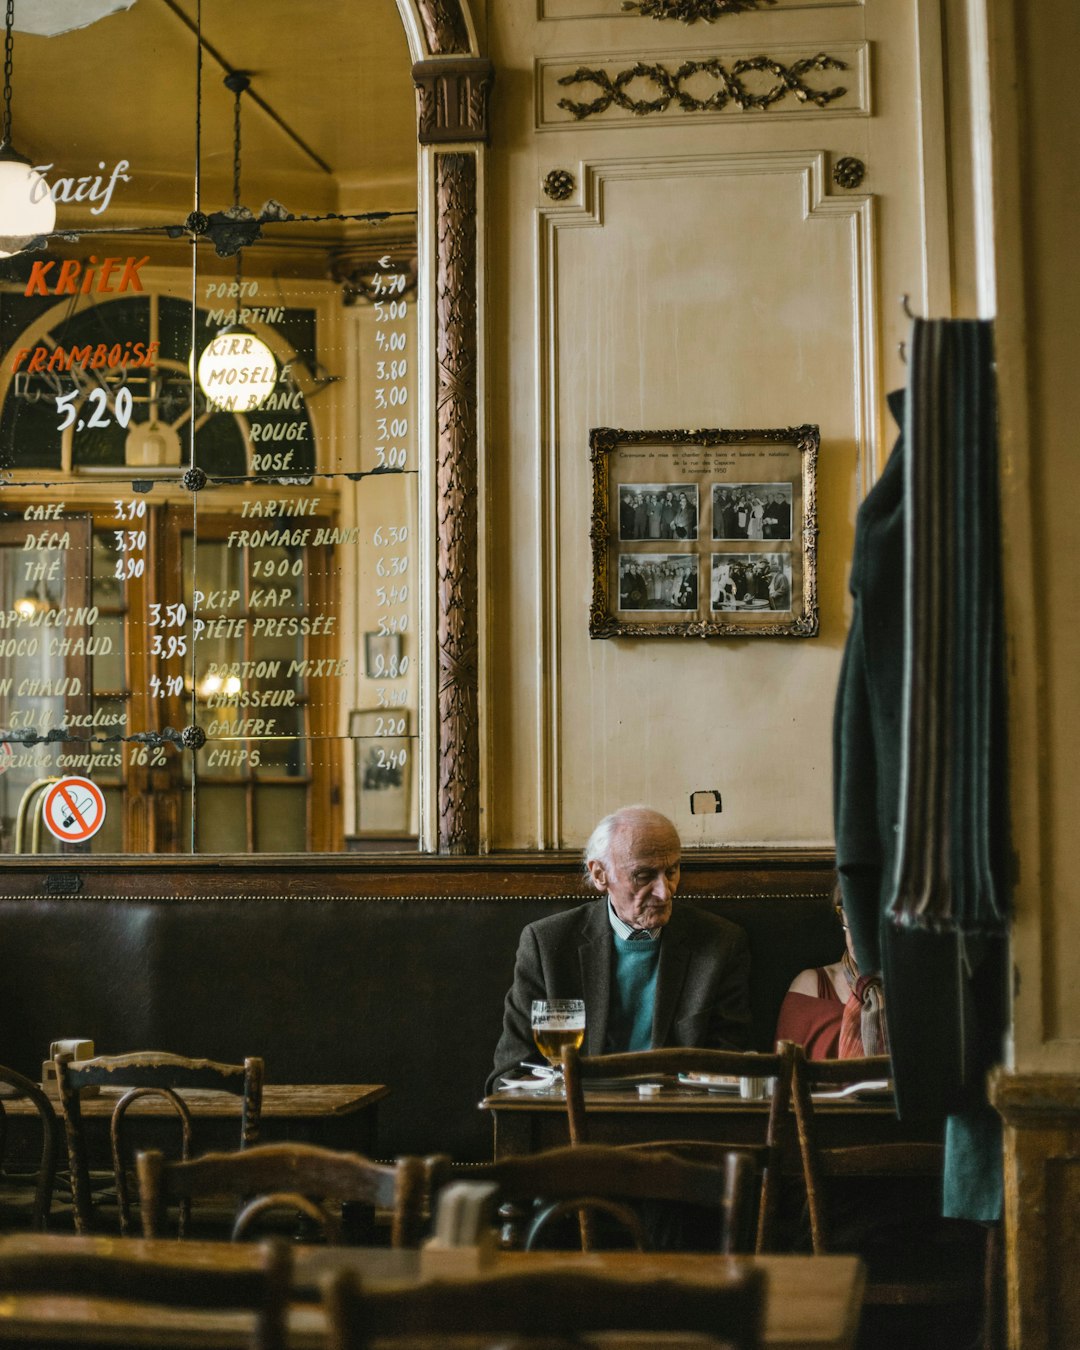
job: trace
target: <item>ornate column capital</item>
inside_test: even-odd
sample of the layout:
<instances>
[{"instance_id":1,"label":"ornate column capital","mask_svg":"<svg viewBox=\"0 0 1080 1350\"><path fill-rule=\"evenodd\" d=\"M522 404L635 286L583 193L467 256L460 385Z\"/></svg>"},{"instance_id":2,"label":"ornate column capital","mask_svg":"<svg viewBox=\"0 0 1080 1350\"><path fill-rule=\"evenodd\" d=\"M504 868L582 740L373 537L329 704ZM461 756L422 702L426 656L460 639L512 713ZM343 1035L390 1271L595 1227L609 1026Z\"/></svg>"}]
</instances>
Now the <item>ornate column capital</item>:
<instances>
[{"instance_id":1,"label":"ornate column capital","mask_svg":"<svg viewBox=\"0 0 1080 1350\"><path fill-rule=\"evenodd\" d=\"M486 142L488 138L488 96L494 77L494 68L488 58L455 57L417 62L412 68L418 99L418 139L421 145L449 142Z\"/></svg>"}]
</instances>

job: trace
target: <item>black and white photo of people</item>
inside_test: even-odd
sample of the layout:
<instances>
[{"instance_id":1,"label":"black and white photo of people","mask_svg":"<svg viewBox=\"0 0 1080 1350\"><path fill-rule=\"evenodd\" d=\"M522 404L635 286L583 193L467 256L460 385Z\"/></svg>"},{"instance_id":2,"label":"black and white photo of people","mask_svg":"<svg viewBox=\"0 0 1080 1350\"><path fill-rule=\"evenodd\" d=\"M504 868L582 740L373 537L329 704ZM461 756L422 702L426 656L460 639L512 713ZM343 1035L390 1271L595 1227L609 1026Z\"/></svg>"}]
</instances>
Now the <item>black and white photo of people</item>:
<instances>
[{"instance_id":1,"label":"black and white photo of people","mask_svg":"<svg viewBox=\"0 0 1080 1350\"><path fill-rule=\"evenodd\" d=\"M773 553L713 553L711 557L711 610L716 611L790 611L792 588L790 555Z\"/></svg>"},{"instance_id":2,"label":"black and white photo of people","mask_svg":"<svg viewBox=\"0 0 1080 1350\"><path fill-rule=\"evenodd\" d=\"M620 540L696 540L698 525L698 488L691 484L623 484L618 487Z\"/></svg>"},{"instance_id":3,"label":"black and white photo of people","mask_svg":"<svg viewBox=\"0 0 1080 1350\"><path fill-rule=\"evenodd\" d=\"M623 610L647 610L693 612L698 609L698 564L696 555L656 553L639 554L626 553L619 555L619 608Z\"/></svg>"},{"instance_id":4,"label":"black and white photo of people","mask_svg":"<svg viewBox=\"0 0 1080 1350\"><path fill-rule=\"evenodd\" d=\"M743 539L788 540L792 538L792 484L788 482L743 484L713 483L712 488L712 540L739 540Z\"/></svg>"}]
</instances>

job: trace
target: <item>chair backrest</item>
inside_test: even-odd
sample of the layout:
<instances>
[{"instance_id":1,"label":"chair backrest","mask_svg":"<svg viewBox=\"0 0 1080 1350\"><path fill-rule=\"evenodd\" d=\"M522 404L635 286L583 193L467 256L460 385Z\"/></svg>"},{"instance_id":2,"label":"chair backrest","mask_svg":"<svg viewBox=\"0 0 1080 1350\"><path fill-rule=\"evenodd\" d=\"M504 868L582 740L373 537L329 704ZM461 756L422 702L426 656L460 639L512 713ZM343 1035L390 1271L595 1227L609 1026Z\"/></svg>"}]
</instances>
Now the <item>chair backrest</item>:
<instances>
[{"instance_id":1,"label":"chair backrest","mask_svg":"<svg viewBox=\"0 0 1080 1350\"><path fill-rule=\"evenodd\" d=\"M795 1046L782 1041L774 1053L740 1052L688 1047L670 1047L656 1050L584 1057L571 1047L564 1052L563 1061L569 1131L572 1145L588 1142L589 1124L584 1086L589 1079L638 1079L673 1078L681 1074L699 1073L728 1078L773 1079L768 1112L762 1114L760 1137L754 1141L724 1141L694 1142L657 1140L656 1147L700 1160L735 1149L752 1157L761 1177L755 1249L761 1253L770 1249L773 1242L785 1145L790 1135L790 1107Z\"/></svg>"},{"instance_id":2,"label":"chair backrest","mask_svg":"<svg viewBox=\"0 0 1080 1350\"><path fill-rule=\"evenodd\" d=\"M159 1096L169 1103L180 1123L181 1157L190 1157L192 1142L191 1118L180 1093L187 1088L231 1093L241 1098L239 1145L243 1149L257 1142L260 1128L264 1061L252 1056L240 1066L152 1051L74 1061L69 1054L56 1056L59 1092L68 1148L77 1232L86 1233L93 1227L93 1206L80 1094L86 1088L128 1089L116 1102L109 1122L113 1170L121 1234L128 1235L132 1229L127 1175L129 1150L125 1146L125 1121L132 1103L146 1096Z\"/></svg>"},{"instance_id":3,"label":"chair backrest","mask_svg":"<svg viewBox=\"0 0 1080 1350\"><path fill-rule=\"evenodd\" d=\"M247 1201L234 1223L233 1239L243 1236L253 1220L272 1208L298 1209L322 1228L329 1242L338 1242L342 1234L338 1216L316 1201L349 1203L392 1211L391 1243L395 1246L414 1246L419 1241L426 1176L423 1160L403 1157L394 1166L379 1164L360 1155L302 1144L271 1144L231 1153L213 1152L193 1160L167 1161L158 1150L141 1151L136 1160L144 1237L159 1236L164 1208L170 1202L226 1195Z\"/></svg>"},{"instance_id":4,"label":"chair backrest","mask_svg":"<svg viewBox=\"0 0 1080 1350\"><path fill-rule=\"evenodd\" d=\"M837 1060L807 1060L802 1046L796 1046L793 1082L793 1102L805 1183L814 1253L832 1251L828 1199L828 1178L835 1176L941 1176L943 1164L943 1144L929 1142L889 1141L865 1144L829 1144L829 1113L815 1111L813 1092L840 1089L850 1084L891 1078L891 1062L888 1055Z\"/></svg>"},{"instance_id":5,"label":"chair backrest","mask_svg":"<svg viewBox=\"0 0 1080 1350\"><path fill-rule=\"evenodd\" d=\"M51 1101L38 1085L12 1069L0 1065L0 1081L31 1102L38 1114L42 1132L42 1150L34 1196L31 1223L33 1230L42 1232L46 1230L50 1213L60 1144L60 1125ZM0 1098L0 1162L5 1158L7 1138L7 1118Z\"/></svg>"},{"instance_id":6,"label":"chair backrest","mask_svg":"<svg viewBox=\"0 0 1080 1350\"><path fill-rule=\"evenodd\" d=\"M744 1266L709 1284L667 1279L634 1279L581 1271L547 1269L464 1280L428 1282L416 1287L365 1290L353 1273L338 1271L323 1290L332 1350L364 1350L377 1338L437 1336L440 1346L452 1335L545 1338L544 1344L578 1345L581 1332L661 1332L704 1333L733 1350L754 1350L760 1343L764 1296L763 1272Z\"/></svg>"},{"instance_id":7,"label":"chair backrest","mask_svg":"<svg viewBox=\"0 0 1080 1350\"><path fill-rule=\"evenodd\" d=\"M622 1220L640 1249L647 1242L638 1217L625 1202L660 1201L696 1206L712 1212L719 1217L719 1251L733 1251L737 1246L738 1226L746 1209L746 1193L752 1180L749 1159L743 1153L729 1153L708 1162L694 1161L657 1149L640 1149L595 1145L581 1145L507 1158L490 1164L454 1166L448 1158L439 1156L426 1160L433 1211L441 1188L457 1179L496 1184L501 1202L542 1200L543 1206L531 1225L525 1245L528 1250L545 1224L565 1212L602 1210ZM594 1228L588 1223L582 1225L582 1245L587 1251L597 1245Z\"/></svg>"},{"instance_id":8,"label":"chair backrest","mask_svg":"<svg viewBox=\"0 0 1080 1350\"><path fill-rule=\"evenodd\" d=\"M291 1257L287 1244L267 1242L252 1250L252 1260L244 1265L217 1265L202 1255L196 1261L185 1256L187 1249L180 1243L172 1256L158 1258L132 1254L124 1243L108 1244L108 1249L97 1251L74 1250L70 1239L59 1238L53 1248L21 1248L8 1242L0 1253L0 1291L5 1294L79 1296L197 1311L243 1311L255 1314L251 1343L253 1350L286 1350L285 1324L291 1273ZM193 1331L191 1341L201 1340Z\"/></svg>"}]
</instances>

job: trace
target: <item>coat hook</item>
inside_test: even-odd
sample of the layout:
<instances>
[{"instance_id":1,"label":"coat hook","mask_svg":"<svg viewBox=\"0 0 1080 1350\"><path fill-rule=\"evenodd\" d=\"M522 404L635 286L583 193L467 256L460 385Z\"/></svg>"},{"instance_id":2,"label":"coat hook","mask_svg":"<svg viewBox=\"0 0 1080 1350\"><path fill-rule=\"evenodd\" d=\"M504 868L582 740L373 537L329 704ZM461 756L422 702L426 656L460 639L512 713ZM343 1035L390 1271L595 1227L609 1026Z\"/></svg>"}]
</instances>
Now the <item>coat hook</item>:
<instances>
[{"instance_id":1,"label":"coat hook","mask_svg":"<svg viewBox=\"0 0 1080 1350\"><path fill-rule=\"evenodd\" d=\"M904 341L900 341L897 345L900 359L903 364L907 365L906 349L906 345Z\"/></svg>"},{"instance_id":2,"label":"coat hook","mask_svg":"<svg viewBox=\"0 0 1080 1350\"><path fill-rule=\"evenodd\" d=\"M904 313L908 319L913 320L917 317L913 312L910 305L910 298L908 293L904 293L900 298L900 302L903 309Z\"/></svg>"}]
</instances>

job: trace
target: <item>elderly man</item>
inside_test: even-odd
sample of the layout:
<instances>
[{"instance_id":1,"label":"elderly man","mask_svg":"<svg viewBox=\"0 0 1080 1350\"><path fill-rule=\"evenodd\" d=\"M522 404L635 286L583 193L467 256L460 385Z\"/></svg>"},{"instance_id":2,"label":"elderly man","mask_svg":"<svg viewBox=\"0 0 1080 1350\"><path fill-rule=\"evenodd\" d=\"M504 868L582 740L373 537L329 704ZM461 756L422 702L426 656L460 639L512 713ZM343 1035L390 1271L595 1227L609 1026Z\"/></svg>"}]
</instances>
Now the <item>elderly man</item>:
<instances>
[{"instance_id":1,"label":"elderly man","mask_svg":"<svg viewBox=\"0 0 1080 1350\"><path fill-rule=\"evenodd\" d=\"M744 1049L749 1025L749 951L745 933L734 924L701 910L673 903L680 876L680 841L674 825L664 816L642 805L620 808L597 825L584 851L588 881L604 897L527 925L520 939L512 987L506 997L503 1030L489 1084L525 1059L538 1059L531 1031L531 1002L540 998L582 998L586 1006L585 1054L595 1054L674 1046Z\"/></svg>"}]
</instances>

